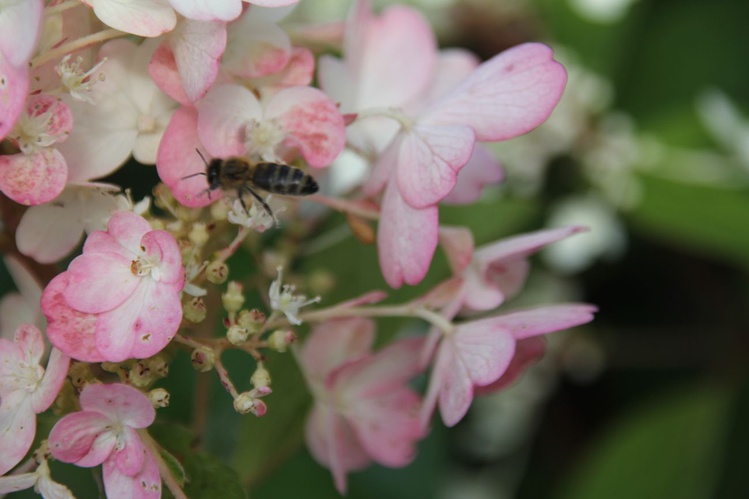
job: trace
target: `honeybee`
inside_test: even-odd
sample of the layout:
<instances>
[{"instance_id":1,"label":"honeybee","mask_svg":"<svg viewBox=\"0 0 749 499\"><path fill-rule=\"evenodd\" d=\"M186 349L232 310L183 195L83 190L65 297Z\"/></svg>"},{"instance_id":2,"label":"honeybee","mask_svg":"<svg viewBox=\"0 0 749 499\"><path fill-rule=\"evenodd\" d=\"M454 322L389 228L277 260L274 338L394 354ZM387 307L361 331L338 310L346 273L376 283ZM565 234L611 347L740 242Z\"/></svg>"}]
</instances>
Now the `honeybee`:
<instances>
[{"instance_id":1,"label":"honeybee","mask_svg":"<svg viewBox=\"0 0 749 499\"><path fill-rule=\"evenodd\" d=\"M206 171L186 176L182 180L199 175L206 175L209 186L207 192L210 197L211 191L218 189L225 191L235 191L243 207L247 211L243 194L248 193L260 202L266 212L275 220L276 219L270 207L255 189L261 189L269 193L294 196L300 196L312 194L318 191L319 187L314 178L300 169L292 166L270 162L253 163L242 157L214 158L208 162L200 151L196 149L206 167Z\"/></svg>"}]
</instances>

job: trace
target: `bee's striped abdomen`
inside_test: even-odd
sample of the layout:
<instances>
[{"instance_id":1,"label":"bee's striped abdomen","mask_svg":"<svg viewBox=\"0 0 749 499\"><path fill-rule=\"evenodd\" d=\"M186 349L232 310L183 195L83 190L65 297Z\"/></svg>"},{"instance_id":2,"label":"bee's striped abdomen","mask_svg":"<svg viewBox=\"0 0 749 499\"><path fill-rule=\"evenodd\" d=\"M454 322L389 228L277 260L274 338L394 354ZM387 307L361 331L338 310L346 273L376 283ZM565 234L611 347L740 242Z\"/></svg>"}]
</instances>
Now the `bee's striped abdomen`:
<instances>
[{"instance_id":1,"label":"bee's striped abdomen","mask_svg":"<svg viewBox=\"0 0 749 499\"><path fill-rule=\"evenodd\" d=\"M311 194L317 192L318 186L315 180L309 175L305 173L300 169L286 165L271 163L260 163L255 166L254 174L252 180L256 186L271 193L297 196Z\"/></svg>"}]
</instances>

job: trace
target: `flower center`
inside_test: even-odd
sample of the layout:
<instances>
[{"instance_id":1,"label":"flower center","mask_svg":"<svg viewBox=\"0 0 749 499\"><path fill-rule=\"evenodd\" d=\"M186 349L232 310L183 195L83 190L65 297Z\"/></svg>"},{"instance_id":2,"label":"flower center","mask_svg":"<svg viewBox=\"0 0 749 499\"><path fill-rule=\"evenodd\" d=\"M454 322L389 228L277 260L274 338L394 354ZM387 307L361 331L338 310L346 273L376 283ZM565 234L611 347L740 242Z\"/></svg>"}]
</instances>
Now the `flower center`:
<instances>
[{"instance_id":1,"label":"flower center","mask_svg":"<svg viewBox=\"0 0 749 499\"><path fill-rule=\"evenodd\" d=\"M244 127L245 141L248 152L251 156L260 158L267 161L272 161L276 160L276 148L284 139L286 134L282 128L275 120L270 120L261 122L253 120Z\"/></svg>"},{"instance_id":2,"label":"flower center","mask_svg":"<svg viewBox=\"0 0 749 499\"><path fill-rule=\"evenodd\" d=\"M49 147L57 141L60 136L50 133L49 129L53 118L53 114L50 108L48 110L36 115L25 113L20 117L15 127L13 138L20 150L25 154L30 154L40 148Z\"/></svg>"},{"instance_id":3,"label":"flower center","mask_svg":"<svg viewBox=\"0 0 749 499\"><path fill-rule=\"evenodd\" d=\"M131 272L138 277L145 277L150 275L153 280L158 282L161 277L161 270L157 264L157 262L153 262L146 258L140 256L131 262Z\"/></svg>"},{"instance_id":4,"label":"flower center","mask_svg":"<svg viewBox=\"0 0 749 499\"><path fill-rule=\"evenodd\" d=\"M154 132L156 129L156 120L152 116L143 114L138 117L137 122L137 129L140 134L145 134Z\"/></svg>"}]
</instances>

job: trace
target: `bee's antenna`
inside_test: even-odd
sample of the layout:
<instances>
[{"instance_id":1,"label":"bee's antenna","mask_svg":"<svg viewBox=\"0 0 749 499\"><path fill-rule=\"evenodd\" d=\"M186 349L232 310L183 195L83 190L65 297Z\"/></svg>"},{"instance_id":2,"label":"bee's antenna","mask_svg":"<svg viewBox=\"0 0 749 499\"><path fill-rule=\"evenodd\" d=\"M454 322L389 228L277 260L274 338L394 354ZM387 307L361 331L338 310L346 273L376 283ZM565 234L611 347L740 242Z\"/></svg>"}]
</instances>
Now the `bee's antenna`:
<instances>
[{"instance_id":1,"label":"bee's antenna","mask_svg":"<svg viewBox=\"0 0 749 499\"><path fill-rule=\"evenodd\" d=\"M181 178L181 180L183 180L200 175L206 176L208 175L204 172L197 172L199 173L192 174ZM208 164L208 163L203 155L197 147L196 151L203 161L207 168Z\"/></svg>"},{"instance_id":2,"label":"bee's antenna","mask_svg":"<svg viewBox=\"0 0 749 499\"><path fill-rule=\"evenodd\" d=\"M201 152L197 147L196 149L195 149L198 154L201 158L206 166L208 166L208 163L205 158Z\"/></svg>"}]
</instances>

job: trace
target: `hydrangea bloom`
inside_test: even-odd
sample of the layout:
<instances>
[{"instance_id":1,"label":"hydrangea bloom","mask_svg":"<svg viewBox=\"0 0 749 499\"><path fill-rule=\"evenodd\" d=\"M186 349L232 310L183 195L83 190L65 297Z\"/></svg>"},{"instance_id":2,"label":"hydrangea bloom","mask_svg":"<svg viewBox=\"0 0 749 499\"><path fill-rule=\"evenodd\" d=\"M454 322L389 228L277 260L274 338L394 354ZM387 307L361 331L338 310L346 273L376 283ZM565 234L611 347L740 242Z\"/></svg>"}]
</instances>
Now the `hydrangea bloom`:
<instances>
[{"instance_id":1,"label":"hydrangea bloom","mask_svg":"<svg viewBox=\"0 0 749 499\"><path fill-rule=\"evenodd\" d=\"M136 430L150 426L155 418L155 411L146 395L131 386L120 384L105 385L93 384L85 387L80 395L81 411L67 415L57 422L49 435L49 450L56 459L83 467L103 466L103 480L107 497L157 498L161 496L161 481L156 460L143 443Z\"/></svg>"},{"instance_id":2,"label":"hydrangea bloom","mask_svg":"<svg viewBox=\"0 0 749 499\"><path fill-rule=\"evenodd\" d=\"M84 246L82 255L73 260L68 269L50 282L42 297L42 309L49 321L48 334L52 343L76 359L88 361L119 361L131 358L144 358L155 354L165 347L174 336L182 318L180 295L184 282L184 272L179 248L173 236L165 231L154 231L143 218L131 212L118 212L110 219L107 232L97 231L90 234Z\"/></svg>"},{"instance_id":3,"label":"hydrangea bloom","mask_svg":"<svg viewBox=\"0 0 749 499\"><path fill-rule=\"evenodd\" d=\"M39 363L44 353L45 345L41 332L34 325L24 324L16 330L14 342L0 338L0 447L4 450L0 455L0 476L14 467L29 450L36 432L36 414L43 412L51 405L58 393L66 377L70 358L59 350L53 349L45 370Z\"/></svg>"}]
</instances>

